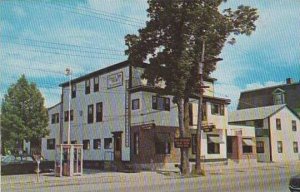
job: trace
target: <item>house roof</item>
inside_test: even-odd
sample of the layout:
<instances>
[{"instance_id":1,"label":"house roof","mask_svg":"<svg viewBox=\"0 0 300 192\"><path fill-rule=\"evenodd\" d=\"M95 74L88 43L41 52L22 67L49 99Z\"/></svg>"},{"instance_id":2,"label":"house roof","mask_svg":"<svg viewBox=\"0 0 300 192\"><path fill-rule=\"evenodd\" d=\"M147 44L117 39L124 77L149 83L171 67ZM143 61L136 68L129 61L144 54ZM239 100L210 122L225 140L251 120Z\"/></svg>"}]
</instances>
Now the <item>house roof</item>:
<instances>
[{"instance_id":1,"label":"house roof","mask_svg":"<svg viewBox=\"0 0 300 192\"><path fill-rule=\"evenodd\" d=\"M275 105L263 107L253 108L239 110L229 113L229 122L239 122L244 121L255 120L264 119L272 115L287 106L283 104L284 105Z\"/></svg>"},{"instance_id":2,"label":"house roof","mask_svg":"<svg viewBox=\"0 0 300 192\"><path fill-rule=\"evenodd\" d=\"M285 84L274 86L257 89L241 92L237 109L243 109L259 107L268 106L274 105L273 96L274 91L279 90L283 91L285 96L285 102L289 107L293 109L300 108L300 82L296 82L296 83Z\"/></svg>"}]
</instances>

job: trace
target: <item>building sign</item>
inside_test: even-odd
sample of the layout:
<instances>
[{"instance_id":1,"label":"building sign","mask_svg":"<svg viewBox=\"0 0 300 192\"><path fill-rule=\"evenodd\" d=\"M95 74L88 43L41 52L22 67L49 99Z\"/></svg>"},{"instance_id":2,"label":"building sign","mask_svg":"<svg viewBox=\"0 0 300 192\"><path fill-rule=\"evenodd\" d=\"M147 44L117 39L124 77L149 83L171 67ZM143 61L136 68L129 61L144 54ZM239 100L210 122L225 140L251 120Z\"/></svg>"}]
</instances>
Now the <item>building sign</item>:
<instances>
[{"instance_id":1,"label":"building sign","mask_svg":"<svg viewBox=\"0 0 300 192\"><path fill-rule=\"evenodd\" d=\"M144 129L150 129L155 128L155 123L147 123L149 124L145 124L141 125L141 128Z\"/></svg>"},{"instance_id":2,"label":"building sign","mask_svg":"<svg viewBox=\"0 0 300 192\"><path fill-rule=\"evenodd\" d=\"M107 87L108 89L120 86L124 85L123 84L123 72L119 72L119 73L109 75L107 78Z\"/></svg>"},{"instance_id":3,"label":"building sign","mask_svg":"<svg viewBox=\"0 0 300 192\"><path fill-rule=\"evenodd\" d=\"M174 142L175 148L190 148L191 144L191 138L187 137L183 137L185 138L174 138Z\"/></svg>"},{"instance_id":4,"label":"building sign","mask_svg":"<svg viewBox=\"0 0 300 192\"><path fill-rule=\"evenodd\" d=\"M215 130L215 125L206 125L202 127L203 132L212 132L213 130L214 128Z\"/></svg>"}]
</instances>

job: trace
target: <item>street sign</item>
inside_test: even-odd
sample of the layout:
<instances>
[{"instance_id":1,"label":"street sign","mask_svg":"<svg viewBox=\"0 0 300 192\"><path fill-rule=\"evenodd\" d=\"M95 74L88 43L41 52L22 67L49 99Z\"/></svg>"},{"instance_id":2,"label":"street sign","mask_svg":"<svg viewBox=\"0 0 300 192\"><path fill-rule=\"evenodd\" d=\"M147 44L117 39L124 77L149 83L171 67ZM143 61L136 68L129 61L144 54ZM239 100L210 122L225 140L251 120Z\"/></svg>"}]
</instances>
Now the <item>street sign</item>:
<instances>
[{"instance_id":1,"label":"street sign","mask_svg":"<svg viewBox=\"0 0 300 192\"><path fill-rule=\"evenodd\" d=\"M189 137L186 137L182 138L174 138L174 142L175 148L190 148L191 144L191 138Z\"/></svg>"}]
</instances>

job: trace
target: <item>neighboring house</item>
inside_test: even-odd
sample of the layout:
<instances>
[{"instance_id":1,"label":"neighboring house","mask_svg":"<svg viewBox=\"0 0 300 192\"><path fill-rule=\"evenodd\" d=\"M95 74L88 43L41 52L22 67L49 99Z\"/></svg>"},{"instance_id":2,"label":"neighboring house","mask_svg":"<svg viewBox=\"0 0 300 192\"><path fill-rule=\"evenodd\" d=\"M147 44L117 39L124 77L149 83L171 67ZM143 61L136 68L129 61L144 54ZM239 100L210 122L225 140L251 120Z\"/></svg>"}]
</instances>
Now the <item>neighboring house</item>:
<instances>
[{"instance_id":1,"label":"neighboring house","mask_svg":"<svg viewBox=\"0 0 300 192\"><path fill-rule=\"evenodd\" d=\"M237 163L245 163L249 164L250 163L252 164L257 162L256 144L255 131L255 127L253 126L239 125L228 125L227 134L227 149L228 159L233 161Z\"/></svg>"},{"instance_id":2,"label":"neighboring house","mask_svg":"<svg viewBox=\"0 0 300 192\"><path fill-rule=\"evenodd\" d=\"M61 103L49 109L50 124L49 127L51 132L49 136L43 139L43 153L46 158L54 160L55 156L55 150L53 146L67 141L67 131L69 114L71 121L71 142L83 144L83 158L85 163L98 164L107 161L124 162L148 169L150 165L164 166L170 163L180 163L180 150L174 146L174 138L179 136L177 106L172 102L173 96L167 94L164 90L164 81L151 86L147 80L140 78L147 64L136 65L134 66L130 65L128 61L125 61L71 80L71 90L68 82L61 84L62 90L62 99ZM215 79L210 78L205 80L205 85L210 86L205 91L203 100L204 108L203 110L204 126L212 128L202 132L201 148L203 161L227 161L226 144L226 134L228 114L226 109L231 100L214 97L214 83ZM190 98L190 128L192 135L192 145L190 151L190 156L191 160L195 160L195 138L197 119L197 109L198 97L194 96ZM69 92L71 95L71 113L68 112L69 104Z\"/></svg>"},{"instance_id":3,"label":"neighboring house","mask_svg":"<svg viewBox=\"0 0 300 192\"><path fill-rule=\"evenodd\" d=\"M295 111L299 114L300 114L300 82L293 82L292 78L287 78L286 80L286 84L279 85L275 86L252 90L241 92L239 100L238 109L237 107L238 110L243 109L259 107L275 105L281 104L285 104L291 109Z\"/></svg>"},{"instance_id":4,"label":"neighboring house","mask_svg":"<svg viewBox=\"0 0 300 192\"><path fill-rule=\"evenodd\" d=\"M255 127L256 139L256 144L257 160L264 162L278 162L299 160L300 158L299 154L300 140L300 120L299 116L286 105L282 104L283 105L275 105L263 107L254 108L239 110L233 112L229 114L229 123L236 125L249 125Z\"/></svg>"}]
</instances>

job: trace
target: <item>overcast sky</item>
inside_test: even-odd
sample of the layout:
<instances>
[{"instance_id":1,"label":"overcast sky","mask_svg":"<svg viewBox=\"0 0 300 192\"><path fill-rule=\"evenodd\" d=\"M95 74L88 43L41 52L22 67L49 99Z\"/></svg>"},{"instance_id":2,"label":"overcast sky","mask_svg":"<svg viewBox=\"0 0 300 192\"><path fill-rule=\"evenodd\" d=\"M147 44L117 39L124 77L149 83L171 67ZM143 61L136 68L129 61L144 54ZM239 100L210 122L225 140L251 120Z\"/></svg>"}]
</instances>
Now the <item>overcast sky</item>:
<instances>
[{"instance_id":1,"label":"overcast sky","mask_svg":"<svg viewBox=\"0 0 300 192\"><path fill-rule=\"evenodd\" d=\"M138 29L144 26L147 19L146 10L148 6L146 0L95 0L51 1L26 1L5 0L0 2L0 39L0 66L1 78L0 97L2 98L11 84L15 82L24 73L29 80L36 83L44 96L48 108L60 101L61 90L58 85L68 80L64 73L65 68L69 66L73 69L74 77L76 77L125 60L124 51L126 47L124 41L124 35L136 33ZM230 7L235 8L241 4L248 5L258 8L260 17L257 23L257 30L250 36L239 36L235 45L226 45L221 55L224 60L218 63L217 70L211 75L218 79L215 90L216 96L232 99L230 110L235 110L240 92L245 90L284 83L287 77L291 77L296 81L300 81L300 0L230 0L221 7Z\"/></svg>"}]
</instances>

